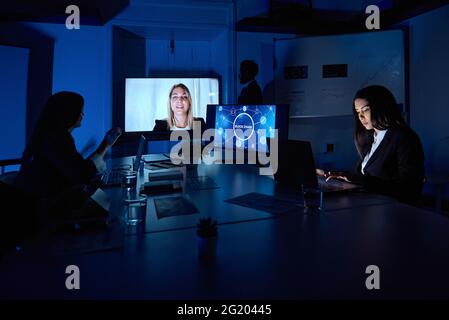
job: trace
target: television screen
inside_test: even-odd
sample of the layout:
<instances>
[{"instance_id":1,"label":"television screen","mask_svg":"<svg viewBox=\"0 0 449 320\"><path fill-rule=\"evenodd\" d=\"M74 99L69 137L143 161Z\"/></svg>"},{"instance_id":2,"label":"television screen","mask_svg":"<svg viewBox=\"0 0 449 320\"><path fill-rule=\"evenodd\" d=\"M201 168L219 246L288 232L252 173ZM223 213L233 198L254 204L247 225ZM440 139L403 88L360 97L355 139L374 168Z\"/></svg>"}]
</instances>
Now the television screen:
<instances>
[{"instance_id":1,"label":"television screen","mask_svg":"<svg viewBox=\"0 0 449 320\"><path fill-rule=\"evenodd\" d=\"M199 117L206 120L206 112L208 104L217 104L220 102L219 97L219 80L215 78L127 78L125 84L125 132L152 131L155 125L155 120L165 120L168 118L169 94L173 85L182 83L189 89L192 100L192 105L193 117Z\"/></svg>"},{"instance_id":2,"label":"television screen","mask_svg":"<svg viewBox=\"0 0 449 320\"><path fill-rule=\"evenodd\" d=\"M275 137L276 121L276 105L217 105L215 106L210 106L212 115L208 115L208 122L212 120L211 117L213 117L214 125L216 132L216 144L221 142L222 148L227 148L231 146L236 148L256 150L266 150L267 143L267 139Z\"/></svg>"}]
</instances>

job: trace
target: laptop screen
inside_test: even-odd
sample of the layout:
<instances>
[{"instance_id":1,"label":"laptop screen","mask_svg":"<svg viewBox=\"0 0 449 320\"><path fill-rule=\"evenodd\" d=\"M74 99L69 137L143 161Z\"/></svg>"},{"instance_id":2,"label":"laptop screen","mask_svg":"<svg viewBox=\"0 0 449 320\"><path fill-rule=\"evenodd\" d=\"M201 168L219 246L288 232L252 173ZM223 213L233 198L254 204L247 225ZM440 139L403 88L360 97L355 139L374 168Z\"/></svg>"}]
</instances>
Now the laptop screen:
<instances>
[{"instance_id":1,"label":"laptop screen","mask_svg":"<svg viewBox=\"0 0 449 320\"><path fill-rule=\"evenodd\" d=\"M298 188L302 185L309 186L317 186L318 182L316 174L314 158L312 151L311 145L309 141L288 140L280 142L279 146L278 169L275 175L275 180L282 184L293 187Z\"/></svg>"},{"instance_id":2,"label":"laptop screen","mask_svg":"<svg viewBox=\"0 0 449 320\"><path fill-rule=\"evenodd\" d=\"M276 138L280 141L286 140L288 135L289 106L284 104L266 104L252 105L230 104L220 104L216 105L208 105L206 127L215 130L215 146L220 145L225 148L261 151L269 151L269 143L271 139Z\"/></svg>"},{"instance_id":3,"label":"laptop screen","mask_svg":"<svg viewBox=\"0 0 449 320\"><path fill-rule=\"evenodd\" d=\"M235 148L257 150L266 150L267 140L274 137L276 125L276 105L264 105L220 105L210 106L210 108L214 108L213 113L214 119L207 119L213 121L217 136L216 143L220 143L223 148Z\"/></svg>"},{"instance_id":4,"label":"laptop screen","mask_svg":"<svg viewBox=\"0 0 449 320\"><path fill-rule=\"evenodd\" d=\"M133 163L133 170L137 171L139 169L140 163L144 149L145 142L146 140L143 134L140 137L138 148L135 159Z\"/></svg>"}]
</instances>

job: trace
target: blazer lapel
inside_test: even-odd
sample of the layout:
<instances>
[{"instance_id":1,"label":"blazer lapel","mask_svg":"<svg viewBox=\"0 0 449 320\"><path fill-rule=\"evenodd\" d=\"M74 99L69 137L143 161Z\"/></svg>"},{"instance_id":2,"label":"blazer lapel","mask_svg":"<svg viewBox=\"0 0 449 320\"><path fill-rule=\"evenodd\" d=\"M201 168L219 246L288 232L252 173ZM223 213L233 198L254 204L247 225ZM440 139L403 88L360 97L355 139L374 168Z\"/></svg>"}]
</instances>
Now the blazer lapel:
<instances>
[{"instance_id":1,"label":"blazer lapel","mask_svg":"<svg viewBox=\"0 0 449 320\"><path fill-rule=\"evenodd\" d=\"M389 140L390 142L392 130L390 128L385 134L385 135L380 144L370 158L365 166L365 170L378 158L380 154L384 153L389 145Z\"/></svg>"}]
</instances>

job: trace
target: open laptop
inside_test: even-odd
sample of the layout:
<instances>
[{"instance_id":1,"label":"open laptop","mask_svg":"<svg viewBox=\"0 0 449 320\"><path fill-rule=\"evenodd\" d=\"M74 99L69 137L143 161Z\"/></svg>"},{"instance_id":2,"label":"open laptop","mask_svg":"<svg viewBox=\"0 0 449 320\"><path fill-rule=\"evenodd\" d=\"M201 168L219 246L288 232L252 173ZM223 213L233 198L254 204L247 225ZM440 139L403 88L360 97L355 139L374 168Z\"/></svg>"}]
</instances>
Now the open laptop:
<instances>
[{"instance_id":1,"label":"open laptop","mask_svg":"<svg viewBox=\"0 0 449 320\"><path fill-rule=\"evenodd\" d=\"M124 172L131 170L138 171L140 166L141 161L144 150L146 140L144 135L141 135L139 141L137 152L132 164L132 167L128 167L122 165L116 168L114 168L103 176L103 186L115 186L121 184L121 178Z\"/></svg>"},{"instance_id":2,"label":"open laptop","mask_svg":"<svg viewBox=\"0 0 449 320\"><path fill-rule=\"evenodd\" d=\"M144 149L144 147L146 140L144 136L145 135L141 135L139 141L138 149L136 155L135 159L134 159L132 167L134 171L138 171L140 166L142 156Z\"/></svg>"},{"instance_id":3,"label":"open laptop","mask_svg":"<svg viewBox=\"0 0 449 320\"><path fill-rule=\"evenodd\" d=\"M181 142L179 141L171 141L169 136L165 139L152 140L150 136L150 138L148 143L149 149L151 145L151 154L146 155L143 160L144 160L145 164L153 164L156 166L162 163L171 163L170 157L170 153L173 146ZM169 166L171 165L166 165Z\"/></svg>"},{"instance_id":4,"label":"open laptop","mask_svg":"<svg viewBox=\"0 0 449 320\"><path fill-rule=\"evenodd\" d=\"M316 170L315 163L310 142L306 141L291 140L287 140L280 143L278 157L278 170L274 176L276 181L283 185L295 188L300 188L301 185L313 187L318 187L324 192L334 192L360 189L362 186L334 179L326 182L324 177L318 177L316 174Z\"/></svg>"}]
</instances>

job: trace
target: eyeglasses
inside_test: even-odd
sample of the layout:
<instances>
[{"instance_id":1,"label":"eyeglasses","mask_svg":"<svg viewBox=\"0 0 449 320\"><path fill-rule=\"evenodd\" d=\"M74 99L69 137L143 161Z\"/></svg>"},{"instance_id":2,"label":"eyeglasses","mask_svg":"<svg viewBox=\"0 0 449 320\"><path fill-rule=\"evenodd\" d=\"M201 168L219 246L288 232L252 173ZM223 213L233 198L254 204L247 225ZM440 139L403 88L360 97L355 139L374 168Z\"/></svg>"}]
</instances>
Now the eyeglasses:
<instances>
[{"instance_id":1,"label":"eyeglasses","mask_svg":"<svg viewBox=\"0 0 449 320\"><path fill-rule=\"evenodd\" d=\"M180 101L188 101L188 96L172 96L171 99L172 102L175 102L179 100Z\"/></svg>"}]
</instances>

